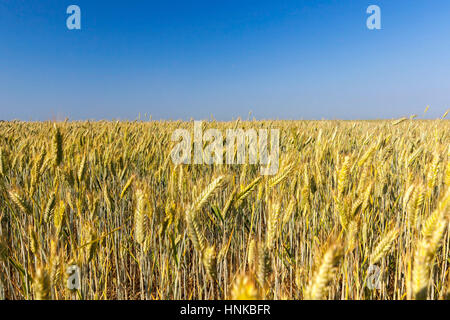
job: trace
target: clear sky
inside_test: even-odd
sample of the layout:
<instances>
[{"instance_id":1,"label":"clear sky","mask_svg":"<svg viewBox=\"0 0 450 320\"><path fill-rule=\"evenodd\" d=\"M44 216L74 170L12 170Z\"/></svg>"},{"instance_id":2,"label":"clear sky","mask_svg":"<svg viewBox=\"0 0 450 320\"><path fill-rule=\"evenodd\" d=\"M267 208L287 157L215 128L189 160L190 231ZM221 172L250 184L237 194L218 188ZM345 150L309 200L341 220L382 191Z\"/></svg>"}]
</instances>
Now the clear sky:
<instances>
[{"instance_id":1,"label":"clear sky","mask_svg":"<svg viewBox=\"0 0 450 320\"><path fill-rule=\"evenodd\" d=\"M426 106L431 105L427 117L440 117L450 106L450 1L446 0L332 0L284 1L208 0L112 1L90 0L0 0L0 119L44 120L53 119L135 119L140 115L152 115L153 119L207 119L230 120L239 116L246 119L251 111L256 119L360 119L393 118L417 114L421 117ZM71 3L81 7L81 30L68 30L66 26L66 9ZM370 30L366 27L367 7L373 3L381 8L381 30Z\"/></svg>"}]
</instances>

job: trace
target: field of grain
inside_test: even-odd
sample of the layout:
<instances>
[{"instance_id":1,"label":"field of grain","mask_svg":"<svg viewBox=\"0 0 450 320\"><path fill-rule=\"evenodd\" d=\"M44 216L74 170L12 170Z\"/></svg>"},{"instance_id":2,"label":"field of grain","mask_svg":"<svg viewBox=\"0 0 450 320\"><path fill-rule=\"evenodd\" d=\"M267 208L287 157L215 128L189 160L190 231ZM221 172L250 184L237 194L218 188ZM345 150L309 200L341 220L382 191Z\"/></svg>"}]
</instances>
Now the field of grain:
<instances>
[{"instance_id":1,"label":"field of grain","mask_svg":"<svg viewBox=\"0 0 450 320\"><path fill-rule=\"evenodd\" d=\"M276 176L260 176L259 165L174 165L169 155L174 145L170 136L176 128L192 129L192 122L0 122L0 299L448 299L450 294L450 238L449 234L450 182L450 126L447 120L403 120L397 121L276 121L204 122L204 128L280 128L280 167ZM67 268L74 265L80 269L81 288L69 290Z\"/></svg>"}]
</instances>

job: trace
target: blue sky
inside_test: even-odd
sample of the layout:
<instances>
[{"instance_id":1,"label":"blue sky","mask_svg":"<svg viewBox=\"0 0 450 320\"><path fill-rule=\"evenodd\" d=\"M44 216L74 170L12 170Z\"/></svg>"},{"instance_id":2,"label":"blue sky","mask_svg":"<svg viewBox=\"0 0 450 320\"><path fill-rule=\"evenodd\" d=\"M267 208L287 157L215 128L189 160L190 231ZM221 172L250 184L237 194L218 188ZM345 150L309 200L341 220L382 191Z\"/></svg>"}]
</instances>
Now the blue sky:
<instances>
[{"instance_id":1,"label":"blue sky","mask_svg":"<svg viewBox=\"0 0 450 320\"><path fill-rule=\"evenodd\" d=\"M0 119L44 120L53 119L135 119L140 115L152 115L153 119L204 119L212 117L222 120L251 116L260 119L362 119L393 118L418 114L421 118L426 105L431 105L427 117L435 118L442 115L450 104L450 0L390 0L368 1L352 0L266 1L213 1L148 1L42 0L38 1L0 0ZM66 26L66 7L76 3L81 9L82 30L68 30ZM380 5L382 30L368 30L366 26L367 8L370 4Z\"/></svg>"}]
</instances>

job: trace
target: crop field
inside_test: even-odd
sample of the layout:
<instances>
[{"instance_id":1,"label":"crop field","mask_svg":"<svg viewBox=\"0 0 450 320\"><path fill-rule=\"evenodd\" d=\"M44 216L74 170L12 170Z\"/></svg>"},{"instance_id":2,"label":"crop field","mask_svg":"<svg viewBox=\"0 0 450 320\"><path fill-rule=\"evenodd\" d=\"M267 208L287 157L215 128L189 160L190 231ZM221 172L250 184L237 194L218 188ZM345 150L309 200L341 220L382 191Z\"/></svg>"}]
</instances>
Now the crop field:
<instances>
[{"instance_id":1,"label":"crop field","mask_svg":"<svg viewBox=\"0 0 450 320\"><path fill-rule=\"evenodd\" d=\"M193 122L167 121L0 122L0 299L395 299L450 299L450 125L448 119L426 120L402 119L381 121L265 121L202 122L204 129L215 128L223 132L230 128L279 129L279 169L275 175L260 175L260 164L175 164L170 155L176 143L170 138L176 129L183 128L192 132Z\"/></svg>"}]
</instances>

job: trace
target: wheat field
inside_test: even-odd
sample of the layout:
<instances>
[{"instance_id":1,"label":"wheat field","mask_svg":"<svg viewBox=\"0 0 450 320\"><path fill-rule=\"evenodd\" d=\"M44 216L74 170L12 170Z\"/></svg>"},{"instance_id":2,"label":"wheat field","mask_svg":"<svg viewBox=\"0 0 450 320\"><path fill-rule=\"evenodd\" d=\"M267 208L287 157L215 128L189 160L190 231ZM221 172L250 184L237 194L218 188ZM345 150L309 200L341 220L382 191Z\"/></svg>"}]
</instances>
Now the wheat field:
<instances>
[{"instance_id":1,"label":"wheat field","mask_svg":"<svg viewBox=\"0 0 450 320\"><path fill-rule=\"evenodd\" d=\"M174 145L170 135L177 128L192 129L192 122L170 121L0 122L0 299L439 299L450 299L450 187L450 126L447 120L424 120L402 119L394 121L262 121L204 122L204 128L278 128L280 132L280 168L275 176L260 176L259 165L174 165L169 154ZM74 265L80 269L80 289L69 288L67 268Z\"/></svg>"}]
</instances>

